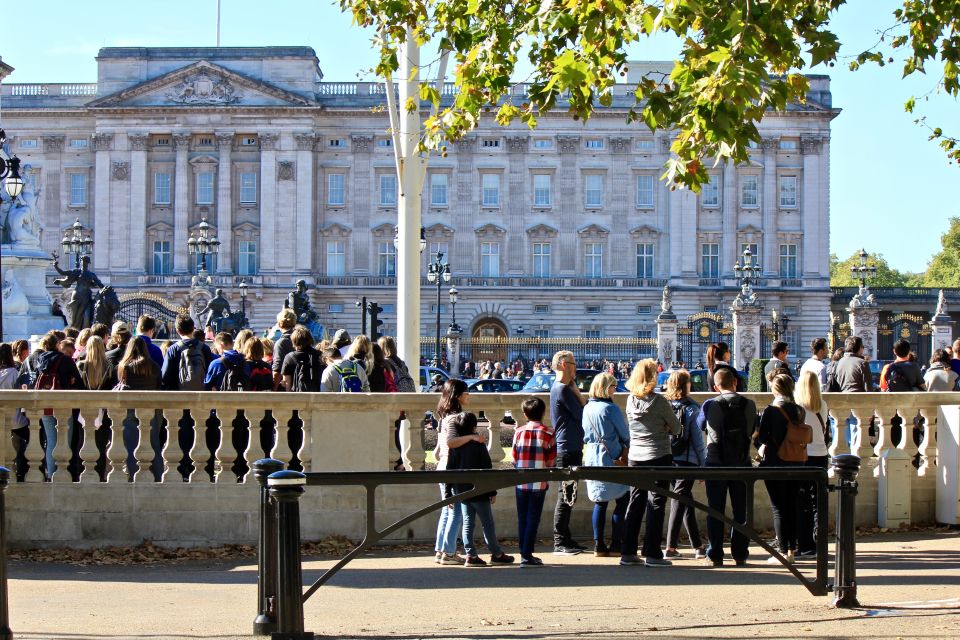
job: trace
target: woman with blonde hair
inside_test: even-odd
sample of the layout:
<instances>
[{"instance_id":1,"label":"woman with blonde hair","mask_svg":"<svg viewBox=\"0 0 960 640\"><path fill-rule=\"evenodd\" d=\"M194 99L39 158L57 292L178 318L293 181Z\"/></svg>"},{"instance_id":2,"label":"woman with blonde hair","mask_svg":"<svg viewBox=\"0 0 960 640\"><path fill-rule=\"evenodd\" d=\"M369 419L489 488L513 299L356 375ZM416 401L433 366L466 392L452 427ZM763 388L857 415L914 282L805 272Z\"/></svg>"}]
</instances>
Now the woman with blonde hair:
<instances>
[{"instance_id":1,"label":"woman with blonde hair","mask_svg":"<svg viewBox=\"0 0 960 640\"><path fill-rule=\"evenodd\" d=\"M346 359L354 361L363 366L367 375L371 373L374 366L374 362L370 339L364 335L359 335L352 342L345 356Z\"/></svg>"},{"instance_id":2,"label":"woman with blonde hair","mask_svg":"<svg viewBox=\"0 0 960 640\"><path fill-rule=\"evenodd\" d=\"M234 349L239 353L244 353L244 347L247 341L251 339L254 335L251 329L244 329L237 333L234 339Z\"/></svg>"},{"instance_id":3,"label":"woman with blonde hair","mask_svg":"<svg viewBox=\"0 0 960 640\"><path fill-rule=\"evenodd\" d=\"M600 373L594 377L589 392L589 399L583 410L582 423L585 443L584 466L614 466L615 462L628 447L630 439L625 416L612 399L616 390L617 380L612 374ZM629 488L625 485L587 479L588 498L594 502L592 519L596 557L610 557L611 549L618 550L622 545L623 537L622 533L623 521L629 498ZM605 545L604 532L607 508L610 501L616 501L612 517L612 539L610 547Z\"/></svg>"},{"instance_id":4,"label":"woman with blonde hair","mask_svg":"<svg viewBox=\"0 0 960 640\"><path fill-rule=\"evenodd\" d=\"M111 390L115 384L115 378L113 368L106 359L106 349L103 341L99 336L93 335L88 337L86 347L86 356L78 362L78 368L85 388L89 390Z\"/></svg>"},{"instance_id":5,"label":"woman with blonde hair","mask_svg":"<svg viewBox=\"0 0 960 640\"><path fill-rule=\"evenodd\" d=\"M811 371L803 371L800 376L794 394L795 403L805 410L805 423L811 428L812 440L807 446L807 461L804 465L826 469L830 458L828 449L832 441L832 435L828 407L821 394L821 384L817 375ZM797 550L796 557L801 559L816 558L816 508L817 504L815 483L800 483L799 510L797 529Z\"/></svg>"},{"instance_id":6,"label":"woman with blonde hair","mask_svg":"<svg viewBox=\"0 0 960 640\"><path fill-rule=\"evenodd\" d=\"M704 465L706 458L706 448L701 430L697 426L701 407L689 396L691 388L691 376L687 370L681 369L672 372L668 379L664 396L669 400L681 426L680 432L671 438L671 449L674 467L698 467ZM672 498L667 531L667 548L665 554L666 558L677 558L681 555L677 549L681 521L686 531L691 545L694 549L695 559L706 559L706 552L702 542L694 508ZM680 495L692 499L693 479L676 479L671 490Z\"/></svg>"},{"instance_id":7,"label":"woman with blonde hair","mask_svg":"<svg viewBox=\"0 0 960 640\"><path fill-rule=\"evenodd\" d=\"M671 445L670 436L679 433L681 426L669 402L653 391L657 381L657 365L654 359L644 359L636 364L626 384L630 394L626 407L630 436L629 463L630 467L663 467L672 465ZM646 489L633 487L626 513L626 530L621 552L620 565L669 566L671 562L663 558L661 544L666 497ZM639 533L645 511L647 522L641 559L637 554ZM668 481L656 481L656 487L668 489Z\"/></svg>"}]
</instances>

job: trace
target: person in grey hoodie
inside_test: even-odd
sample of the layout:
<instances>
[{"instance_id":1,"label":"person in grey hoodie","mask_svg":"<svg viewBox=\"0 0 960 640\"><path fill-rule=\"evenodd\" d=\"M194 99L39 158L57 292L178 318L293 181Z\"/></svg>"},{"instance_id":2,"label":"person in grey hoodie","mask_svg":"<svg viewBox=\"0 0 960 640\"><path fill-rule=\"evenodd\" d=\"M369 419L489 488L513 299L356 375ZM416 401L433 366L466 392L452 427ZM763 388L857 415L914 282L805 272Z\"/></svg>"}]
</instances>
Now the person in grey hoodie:
<instances>
[{"instance_id":1,"label":"person in grey hoodie","mask_svg":"<svg viewBox=\"0 0 960 640\"><path fill-rule=\"evenodd\" d=\"M626 385L630 393L626 407L630 436L629 463L630 467L664 467L672 465L671 445L670 436L680 432L680 424L669 401L653 392L657 379L657 364L653 359L646 359L637 363ZM663 558L661 544L666 496L635 487L631 491L630 501L626 511L625 533L621 549L620 565L669 566L672 562ZM641 560L637 553L639 533L645 510L647 522ZM667 489L669 485L668 481L657 481L655 486Z\"/></svg>"}]
</instances>

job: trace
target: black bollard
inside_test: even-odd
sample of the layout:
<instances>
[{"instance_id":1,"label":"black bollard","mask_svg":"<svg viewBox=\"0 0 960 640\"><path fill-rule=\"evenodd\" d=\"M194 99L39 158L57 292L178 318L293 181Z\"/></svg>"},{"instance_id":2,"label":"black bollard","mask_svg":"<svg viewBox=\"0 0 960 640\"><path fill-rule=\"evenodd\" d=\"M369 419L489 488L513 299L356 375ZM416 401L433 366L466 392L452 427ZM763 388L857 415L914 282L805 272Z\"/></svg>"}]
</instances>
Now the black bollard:
<instances>
[{"instance_id":1,"label":"black bollard","mask_svg":"<svg viewBox=\"0 0 960 640\"><path fill-rule=\"evenodd\" d=\"M860 607L857 597L855 531L855 510L858 487L857 479L861 461L859 457L847 454L834 457L832 462L839 494L838 499L836 525L836 542L834 588L834 606L838 608Z\"/></svg>"},{"instance_id":2,"label":"black bollard","mask_svg":"<svg viewBox=\"0 0 960 640\"><path fill-rule=\"evenodd\" d=\"M259 533L258 540L258 612L253 624L253 635L270 635L276 628L276 613L275 609L276 587L276 509L267 486L267 479L270 474L283 470L284 465L281 461L265 457L253 463L252 471L260 487Z\"/></svg>"},{"instance_id":3,"label":"black bollard","mask_svg":"<svg viewBox=\"0 0 960 640\"><path fill-rule=\"evenodd\" d=\"M272 634L273 640L312 640L315 634L304 631L303 588L300 548L300 533L299 500L304 491L306 476L299 472L287 470L271 474L267 480L271 497L277 502L277 545L276 568L277 584L276 629Z\"/></svg>"},{"instance_id":4,"label":"black bollard","mask_svg":"<svg viewBox=\"0 0 960 640\"><path fill-rule=\"evenodd\" d=\"M13 635L9 623L8 591L7 576L7 537L5 511L5 492L9 484L10 472L7 468L0 466L0 640L13 640Z\"/></svg>"}]
</instances>

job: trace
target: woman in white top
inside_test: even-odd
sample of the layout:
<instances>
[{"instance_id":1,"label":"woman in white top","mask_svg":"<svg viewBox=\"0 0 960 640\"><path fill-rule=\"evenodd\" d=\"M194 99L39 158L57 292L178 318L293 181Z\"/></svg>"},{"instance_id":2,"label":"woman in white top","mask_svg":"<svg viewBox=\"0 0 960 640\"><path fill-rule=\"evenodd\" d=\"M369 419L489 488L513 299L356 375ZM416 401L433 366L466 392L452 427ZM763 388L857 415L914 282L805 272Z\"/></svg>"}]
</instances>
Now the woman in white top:
<instances>
[{"instance_id":1,"label":"woman in white top","mask_svg":"<svg viewBox=\"0 0 960 640\"><path fill-rule=\"evenodd\" d=\"M805 466L827 468L830 457L828 450L832 437L827 404L822 397L819 377L813 371L803 371L800 376L794 394L795 402L805 410L805 421L812 431L812 442L807 445L807 461ZM799 502L799 514L797 530L798 546L797 559L816 558L816 512L817 500L816 483L801 483Z\"/></svg>"}]
</instances>

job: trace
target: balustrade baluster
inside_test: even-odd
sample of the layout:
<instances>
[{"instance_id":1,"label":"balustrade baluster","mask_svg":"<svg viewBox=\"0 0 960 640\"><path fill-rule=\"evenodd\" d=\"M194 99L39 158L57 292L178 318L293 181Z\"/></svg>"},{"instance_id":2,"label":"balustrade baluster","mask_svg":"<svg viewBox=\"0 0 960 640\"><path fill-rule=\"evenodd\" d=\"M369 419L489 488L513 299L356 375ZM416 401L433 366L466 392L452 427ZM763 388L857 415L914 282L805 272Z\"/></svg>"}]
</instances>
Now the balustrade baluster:
<instances>
[{"instance_id":1,"label":"balustrade baluster","mask_svg":"<svg viewBox=\"0 0 960 640\"><path fill-rule=\"evenodd\" d=\"M48 450L53 446L54 469L47 472L52 482L61 483L68 483L72 481L69 469L69 464L72 453L70 448L69 429L69 418L72 412L68 409L56 409L48 419L56 419L56 441L55 445L48 439L47 446Z\"/></svg>"},{"instance_id":2,"label":"balustrade baluster","mask_svg":"<svg viewBox=\"0 0 960 640\"><path fill-rule=\"evenodd\" d=\"M179 422L183 415L182 409L163 409L163 415L166 421L166 428L167 436L165 445L163 446L162 455L164 462L164 467L161 482L180 482L184 480L177 468L184 454L179 443L179 433L180 429Z\"/></svg>"},{"instance_id":3,"label":"balustrade baluster","mask_svg":"<svg viewBox=\"0 0 960 640\"><path fill-rule=\"evenodd\" d=\"M41 472L41 467L44 457L44 451L40 444L40 434L43 429L41 418L43 415L43 409L24 410L27 416L30 424L29 431L29 440L26 447L25 454L29 467L25 475L25 482L44 482L46 478L43 472Z\"/></svg>"},{"instance_id":4,"label":"balustrade baluster","mask_svg":"<svg viewBox=\"0 0 960 640\"><path fill-rule=\"evenodd\" d=\"M893 447L892 421L898 416L897 410L893 408L875 411L878 432L876 444L873 447L873 456L880 458L887 449ZM905 435L906 431L902 425L901 429L901 433ZM875 469L875 475L878 473Z\"/></svg>"},{"instance_id":5,"label":"balustrade baluster","mask_svg":"<svg viewBox=\"0 0 960 640\"><path fill-rule=\"evenodd\" d=\"M190 451L190 459L193 464L193 468L188 477L188 482L199 482L206 474L206 465L212 455L206 444L206 433L207 429L206 422L208 411L201 409L190 409L188 410L194 421L194 440L193 445Z\"/></svg>"},{"instance_id":6,"label":"balustrade baluster","mask_svg":"<svg viewBox=\"0 0 960 640\"><path fill-rule=\"evenodd\" d=\"M401 457L406 470L424 470L426 455L423 444L424 432L422 419L410 419L411 412L405 412L404 418L401 422L400 429Z\"/></svg>"},{"instance_id":7,"label":"balustrade baluster","mask_svg":"<svg viewBox=\"0 0 960 640\"><path fill-rule=\"evenodd\" d=\"M291 464L292 458L292 452L289 447L288 437L289 427L288 423L292 416L292 410L284 409L273 409L273 416L276 422L275 431L276 436L273 448L270 453L270 457L280 461L287 465Z\"/></svg>"},{"instance_id":8,"label":"balustrade baluster","mask_svg":"<svg viewBox=\"0 0 960 640\"><path fill-rule=\"evenodd\" d=\"M914 434L915 433L917 417L919 412L915 409L903 412L909 417L904 417L903 432L903 440L900 447L909 457L912 463L917 457L919 451Z\"/></svg>"},{"instance_id":9,"label":"balustrade baluster","mask_svg":"<svg viewBox=\"0 0 960 640\"><path fill-rule=\"evenodd\" d=\"M496 409L487 412L489 421L487 446L493 467L497 469L504 458L504 450L500 441L500 436L502 428L501 424L504 414L503 410Z\"/></svg>"},{"instance_id":10,"label":"balustrade baluster","mask_svg":"<svg viewBox=\"0 0 960 640\"><path fill-rule=\"evenodd\" d=\"M246 475L242 478L242 482L247 483L256 483L257 481L253 473L253 463L260 459L266 458L266 454L263 449L261 442L261 422L265 415L265 409L260 409L251 408L243 410L248 421L249 425L248 433L249 435L247 446L243 455L248 468Z\"/></svg>"},{"instance_id":11,"label":"balustrade baluster","mask_svg":"<svg viewBox=\"0 0 960 640\"><path fill-rule=\"evenodd\" d=\"M855 422L855 431L851 439L850 450L851 454L862 458L866 457L870 449L868 431L870 423L870 416L872 415L869 411L860 409L850 412Z\"/></svg>"},{"instance_id":12,"label":"balustrade baluster","mask_svg":"<svg viewBox=\"0 0 960 640\"><path fill-rule=\"evenodd\" d=\"M918 476L925 476L929 474L934 467L934 456L930 455L931 451L935 456L936 446L935 432L936 434L938 412L936 406L927 406L921 408L920 413L925 418L922 433L921 441L918 447L918 452L920 457L917 472Z\"/></svg>"},{"instance_id":13,"label":"balustrade baluster","mask_svg":"<svg viewBox=\"0 0 960 640\"><path fill-rule=\"evenodd\" d=\"M150 440L150 432L151 428L150 419L145 416L152 416L154 411L150 409L133 409L131 415L138 425L138 441L133 452L138 466L133 478L133 482L153 482L154 478L151 469L154 453Z\"/></svg>"},{"instance_id":14,"label":"balustrade baluster","mask_svg":"<svg viewBox=\"0 0 960 640\"><path fill-rule=\"evenodd\" d=\"M236 410L223 407L217 407L217 414L220 421L220 443L215 454L215 483L227 483L236 482L236 476L233 471L233 465L237 457L233 442L233 421L236 416Z\"/></svg>"},{"instance_id":15,"label":"balustrade baluster","mask_svg":"<svg viewBox=\"0 0 960 640\"><path fill-rule=\"evenodd\" d=\"M319 420L321 411L307 411L301 408L299 415L302 425L302 438L301 445L295 453L300 462L303 472L307 472L311 471L312 456L312 435L315 431L320 432Z\"/></svg>"},{"instance_id":16,"label":"balustrade baluster","mask_svg":"<svg viewBox=\"0 0 960 640\"><path fill-rule=\"evenodd\" d=\"M100 454L96 444L96 433L100 412L92 409L88 412L80 413L83 420L83 440L79 454L82 464L79 479L80 483L90 483L101 482L96 470L96 464ZM87 415L95 411L92 415Z\"/></svg>"},{"instance_id":17,"label":"balustrade baluster","mask_svg":"<svg viewBox=\"0 0 960 640\"><path fill-rule=\"evenodd\" d=\"M111 418L111 437L107 452L107 483L114 483L128 482L130 470L126 469L128 454L124 442L123 434L127 411L123 405L109 408L109 414Z\"/></svg>"}]
</instances>

